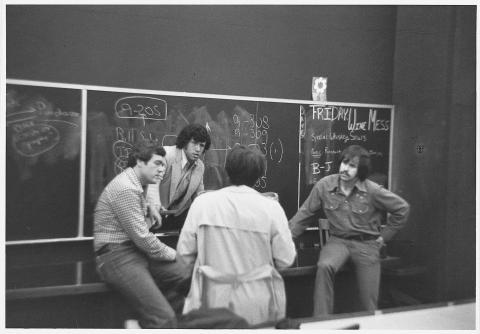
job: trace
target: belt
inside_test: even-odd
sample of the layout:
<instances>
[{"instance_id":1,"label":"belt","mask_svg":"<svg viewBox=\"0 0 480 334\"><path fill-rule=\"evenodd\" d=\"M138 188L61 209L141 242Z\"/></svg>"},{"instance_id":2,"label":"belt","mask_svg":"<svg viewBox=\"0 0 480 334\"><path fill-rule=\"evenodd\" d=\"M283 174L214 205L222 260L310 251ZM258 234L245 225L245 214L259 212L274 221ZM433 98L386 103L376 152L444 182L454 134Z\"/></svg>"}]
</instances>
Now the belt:
<instances>
[{"instance_id":1,"label":"belt","mask_svg":"<svg viewBox=\"0 0 480 334\"><path fill-rule=\"evenodd\" d=\"M129 240L119 243L109 243L105 244L95 251L95 255L98 256L109 252L112 250L111 246L114 245L133 245L133 242Z\"/></svg>"},{"instance_id":2,"label":"belt","mask_svg":"<svg viewBox=\"0 0 480 334\"><path fill-rule=\"evenodd\" d=\"M368 234L358 234L360 235L342 236L336 236L336 237L348 240L364 241L376 239L380 236Z\"/></svg>"}]
</instances>

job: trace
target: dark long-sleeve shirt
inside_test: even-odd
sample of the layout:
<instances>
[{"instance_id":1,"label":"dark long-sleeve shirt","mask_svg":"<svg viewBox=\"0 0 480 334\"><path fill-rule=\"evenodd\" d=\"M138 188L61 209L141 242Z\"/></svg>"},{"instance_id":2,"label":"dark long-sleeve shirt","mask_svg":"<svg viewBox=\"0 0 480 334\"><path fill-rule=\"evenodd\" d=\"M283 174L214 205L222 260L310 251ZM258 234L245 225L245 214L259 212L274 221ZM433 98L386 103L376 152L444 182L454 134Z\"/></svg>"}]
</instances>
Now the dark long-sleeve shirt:
<instances>
[{"instance_id":1,"label":"dark long-sleeve shirt","mask_svg":"<svg viewBox=\"0 0 480 334\"><path fill-rule=\"evenodd\" d=\"M307 198L293 218L289 222L293 237L298 237L308 226L311 218L323 209L329 222L330 234L342 237L346 237L361 234L381 235L385 241L390 240L397 231L403 227L407 220L410 209L409 205L404 199L370 180L357 181L350 195L346 196L340 189L339 174L333 174L325 177L318 181ZM380 230L383 212L389 212L389 216L385 228Z\"/></svg>"}]
</instances>

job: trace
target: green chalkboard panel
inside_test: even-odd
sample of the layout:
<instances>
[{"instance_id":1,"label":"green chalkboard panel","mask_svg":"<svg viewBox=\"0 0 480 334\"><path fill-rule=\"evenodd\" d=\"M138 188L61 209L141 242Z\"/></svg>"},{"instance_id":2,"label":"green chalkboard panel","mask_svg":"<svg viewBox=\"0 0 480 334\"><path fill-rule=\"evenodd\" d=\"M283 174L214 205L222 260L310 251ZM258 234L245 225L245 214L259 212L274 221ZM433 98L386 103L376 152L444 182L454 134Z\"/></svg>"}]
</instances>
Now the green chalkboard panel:
<instances>
[{"instance_id":1,"label":"green chalkboard panel","mask_svg":"<svg viewBox=\"0 0 480 334\"><path fill-rule=\"evenodd\" d=\"M47 87L7 84L6 89L6 240L15 240L69 237L76 237L78 229L81 131L81 90Z\"/></svg>"},{"instance_id":2,"label":"green chalkboard panel","mask_svg":"<svg viewBox=\"0 0 480 334\"><path fill-rule=\"evenodd\" d=\"M125 168L128 154L137 139L146 138L157 140L165 146L175 144L176 137L182 128L189 123L198 123L204 125L210 133L212 145L203 158L206 167L204 177L205 189L218 189L228 184L224 167L227 153L236 144L256 146L267 156L267 172L254 187L261 192L271 191L279 193L281 203L288 215L293 215L297 208L298 166L298 149L299 107L295 104L186 96L160 95L99 91L89 90L87 96L87 142L85 204L85 233L91 236L92 230L93 209L100 194L107 183Z\"/></svg>"}]
</instances>

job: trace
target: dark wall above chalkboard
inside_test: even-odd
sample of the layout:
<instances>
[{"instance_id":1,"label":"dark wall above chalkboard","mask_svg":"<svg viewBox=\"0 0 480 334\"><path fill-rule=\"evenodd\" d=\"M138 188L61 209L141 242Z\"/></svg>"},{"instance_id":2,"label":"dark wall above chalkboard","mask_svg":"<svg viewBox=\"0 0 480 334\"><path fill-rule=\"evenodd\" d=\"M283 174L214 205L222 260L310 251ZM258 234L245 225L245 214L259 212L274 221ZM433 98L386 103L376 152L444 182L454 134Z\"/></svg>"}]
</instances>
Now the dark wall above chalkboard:
<instances>
[{"instance_id":1,"label":"dark wall above chalkboard","mask_svg":"<svg viewBox=\"0 0 480 334\"><path fill-rule=\"evenodd\" d=\"M134 142L143 138L158 140L163 145L173 145L180 130L188 123L200 123L208 129L213 143L203 158L206 168L204 176L205 189L218 189L228 184L224 166L227 153L236 144L257 146L267 157L267 170L254 187L261 192L276 192L289 219L293 216L315 182L325 175L336 172L336 161L342 149L350 144L361 144L371 152L378 182L388 185L391 128L393 117L391 106L341 103L334 103L322 106L312 105L307 101L275 100L225 96L107 88L34 82L9 80L7 85L7 241L92 236L94 206L105 185L126 167L126 160ZM86 110L85 129L82 129L82 110Z\"/></svg>"}]
</instances>

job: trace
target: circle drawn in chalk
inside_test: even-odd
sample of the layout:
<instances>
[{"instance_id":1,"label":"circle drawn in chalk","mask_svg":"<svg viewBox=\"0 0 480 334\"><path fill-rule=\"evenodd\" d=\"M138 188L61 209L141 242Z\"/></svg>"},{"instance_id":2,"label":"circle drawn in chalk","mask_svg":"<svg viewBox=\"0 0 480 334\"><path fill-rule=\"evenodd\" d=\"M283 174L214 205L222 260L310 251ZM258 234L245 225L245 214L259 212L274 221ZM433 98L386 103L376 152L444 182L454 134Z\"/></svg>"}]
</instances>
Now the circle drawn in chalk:
<instances>
[{"instance_id":1,"label":"circle drawn in chalk","mask_svg":"<svg viewBox=\"0 0 480 334\"><path fill-rule=\"evenodd\" d=\"M27 157L32 157L40 155L47 152L55 147L60 142L60 133L56 128L48 124L38 123L23 129L19 132L14 134L12 137L13 147L19 155Z\"/></svg>"}]
</instances>

